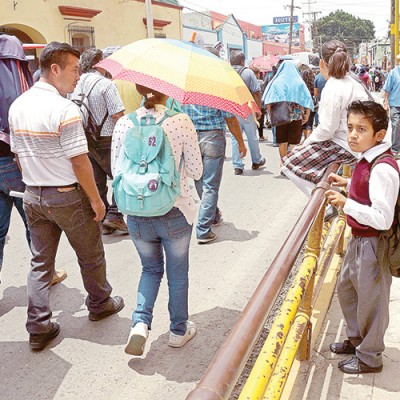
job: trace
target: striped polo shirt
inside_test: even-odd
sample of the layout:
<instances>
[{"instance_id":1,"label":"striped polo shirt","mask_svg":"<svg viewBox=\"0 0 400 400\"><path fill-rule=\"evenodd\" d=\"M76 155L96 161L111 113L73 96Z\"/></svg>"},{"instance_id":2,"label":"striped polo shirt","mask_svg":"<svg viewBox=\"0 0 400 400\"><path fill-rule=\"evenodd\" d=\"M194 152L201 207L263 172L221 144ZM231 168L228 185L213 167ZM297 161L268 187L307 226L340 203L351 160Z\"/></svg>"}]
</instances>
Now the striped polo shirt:
<instances>
[{"instance_id":1,"label":"striped polo shirt","mask_svg":"<svg viewBox=\"0 0 400 400\"><path fill-rule=\"evenodd\" d=\"M10 108L9 115L11 150L17 154L22 168L22 174L24 183L29 186L63 186L78 182L72 167L71 158L88 152L87 142L84 132L78 107L69 100L61 96L55 87L47 83L39 81L29 90L16 99Z\"/></svg>"}]
</instances>

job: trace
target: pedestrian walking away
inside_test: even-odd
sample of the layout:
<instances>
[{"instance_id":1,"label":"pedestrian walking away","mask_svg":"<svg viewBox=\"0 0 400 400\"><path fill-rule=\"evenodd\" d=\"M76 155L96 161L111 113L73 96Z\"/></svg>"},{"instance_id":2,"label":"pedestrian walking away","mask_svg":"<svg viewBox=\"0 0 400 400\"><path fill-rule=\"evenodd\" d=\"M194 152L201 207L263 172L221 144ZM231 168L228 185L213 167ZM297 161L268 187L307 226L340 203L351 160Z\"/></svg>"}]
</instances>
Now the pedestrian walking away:
<instances>
[{"instance_id":1,"label":"pedestrian walking away","mask_svg":"<svg viewBox=\"0 0 400 400\"><path fill-rule=\"evenodd\" d=\"M95 65L103 59L103 52L98 49L92 48L87 50L82 54L79 66L82 74L72 98L77 98L82 93L88 97L88 105L93 114L94 119L99 128L97 134L94 135L90 132L86 131L86 135L88 142L89 152L89 156L93 169L96 183L102 199L106 207L106 215L102 223L103 227L102 234L111 234L116 230L127 233L128 229L124 221L123 216L118 210L113 196L110 204L107 197L108 190L107 179L112 177L110 160L111 154L111 146L112 134L115 124L119 118L123 116L124 107L115 83L106 77L106 70Z\"/></svg>"},{"instance_id":2,"label":"pedestrian walking away","mask_svg":"<svg viewBox=\"0 0 400 400\"><path fill-rule=\"evenodd\" d=\"M30 347L34 350L41 350L60 333L60 326L55 322L51 322L51 312L49 304L49 292L56 254L62 232L64 232L77 257L85 289L88 293L86 300L90 320L98 321L121 310L125 304L120 296L110 298L112 289L106 277L106 264L101 236L100 222L105 214L105 208L96 186L91 165L87 154L88 149L79 111L76 105L65 97L72 93L79 79L78 64L80 53L66 43L52 42L43 49L40 56L41 78L31 89L18 97L12 105L9 112L11 149L16 155L21 166L22 176L26 186L24 197L24 205L31 237L32 257L27 286L28 298L28 316L26 326L29 336Z\"/></svg>"},{"instance_id":3,"label":"pedestrian walking away","mask_svg":"<svg viewBox=\"0 0 400 400\"><path fill-rule=\"evenodd\" d=\"M258 128L259 140L261 141L265 141L266 139L264 136L264 124L266 112L266 110L262 103L260 106L261 114L260 112L260 116L257 120L258 124L257 130ZM260 70L257 66L253 65L250 68L254 73L260 86L260 88L262 88L264 83L263 79L261 79L261 72Z\"/></svg>"},{"instance_id":4,"label":"pedestrian walking away","mask_svg":"<svg viewBox=\"0 0 400 400\"><path fill-rule=\"evenodd\" d=\"M196 229L196 234L199 244L208 243L214 241L217 237L216 233L212 231L212 225L218 225L221 219L221 212L218 207L218 200L226 148L225 123L236 138L239 144L239 150L242 158L246 155L247 150L245 146L238 121L234 115L226 112L205 106L186 105L182 105L182 109L191 119L197 132L200 149L203 165L203 174L201 178L194 183L198 194L201 200Z\"/></svg>"},{"instance_id":5,"label":"pedestrian walking away","mask_svg":"<svg viewBox=\"0 0 400 400\"><path fill-rule=\"evenodd\" d=\"M301 76L300 72L292 60L283 62L280 66L275 76L268 85L264 93L262 101L267 107L268 112L271 117L271 124L276 126L276 136L279 147L280 162L286 156L288 149L288 144L292 145L296 145L301 142L302 126L309 120L310 110L313 110L313 102L310 92ZM278 116L283 118L277 121Z\"/></svg>"},{"instance_id":6,"label":"pedestrian walking away","mask_svg":"<svg viewBox=\"0 0 400 400\"><path fill-rule=\"evenodd\" d=\"M326 83L326 80L322 75L320 71L316 76L314 80L314 98L315 98L318 105L316 114L315 115L315 127L318 126L319 122L319 114L318 112L319 108L319 104L321 100L321 95Z\"/></svg>"},{"instance_id":7,"label":"pedestrian walking away","mask_svg":"<svg viewBox=\"0 0 400 400\"><path fill-rule=\"evenodd\" d=\"M313 107L314 105L313 111L310 111L309 117L306 123L302 127L303 138L306 139L311 133L313 129L315 115L318 102L314 97L314 82L315 76L313 70L307 65L301 63L298 67L301 74L302 78L310 92L313 102Z\"/></svg>"},{"instance_id":8,"label":"pedestrian walking away","mask_svg":"<svg viewBox=\"0 0 400 400\"><path fill-rule=\"evenodd\" d=\"M336 190L327 190L326 196L330 204L336 207L342 207L347 217L347 222L351 229L352 234L341 270L337 288L340 305L347 325L346 329L347 339L343 342L331 343L330 348L333 353L352 355L352 357L339 362L338 366L341 371L348 374L376 373L381 371L383 366L384 336L389 323L390 288L392 277L389 265L377 258L377 249L380 232L392 227L399 190L399 168L390 149L390 142L384 141L388 124L388 117L386 111L379 103L370 100L365 102L358 101L351 103L348 108L348 139L350 148L355 152L361 153L361 157L355 167L351 180L348 198ZM348 180L336 174L331 174L329 180L335 186L348 186Z\"/></svg>"},{"instance_id":9,"label":"pedestrian walking away","mask_svg":"<svg viewBox=\"0 0 400 400\"><path fill-rule=\"evenodd\" d=\"M237 117L242 132L246 134L252 162L252 169L255 170L265 165L266 159L261 155L257 133L258 133L256 121L253 114L250 114L247 118ZM244 53L240 51L232 51L230 58L230 62L232 66L239 74L248 88L260 110L261 110L261 88L253 71L249 68L244 66L245 58ZM234 169L234 173L237 175L241 175L244 170L244 166L243 159L240 155L238 143L236 138L233 134L232 139L232 162ZM256 112L256 118L258 119L262 116Z\"/></svg>"},{"instance_id":10,"label":"pedestrian walking away","mask_svg":"<svg viewBox=\"0 0 400 400\"><path fill-rule=\"evenodd\" d=\"M128 215L128 228L133 242L139 254L142 265L142 272L138 288L137 305L132 317L132 326L125 349L126 353L137 356L143 355L153 318L153 310L165 268L168 282L169 294L168 308L170 315L170 329L168 345L172 347L182 347L196 335L196 325L189 320L188 301L188 293L189 247L193 223L196 213L195 203L190 194L189 179L201 179L203 167L195 129L189 117L182 113L173 112L168 117L170 110L166 108L167 96L159 92L140 85L135 86L144 99L144 105L137 110L136 114L121 118L117 123L113 135L112 158L112 170L117 179L120 169L124 167L124 154L129 154L136 149L127 147L131 144L127 139L134 124L131 118L136 118L138 125L142 120L153 121L162 127L174 158L175 168L180 170L180 194L176 199L173 207L164 214L151 216L151 210L147 210L150 216L138 216L138 213ZM157 147L157 136L150 136L143 146ZM147 187L157 189L155 178L150 178ZM141 166L141 181L147 182L144 178L147 166ZM137 127L134 135L141 135L141 127ZM132 196L131 201L136 202L136 196ZM145 127L149 128L150 122Z\"/></svg>"}]
</instances>

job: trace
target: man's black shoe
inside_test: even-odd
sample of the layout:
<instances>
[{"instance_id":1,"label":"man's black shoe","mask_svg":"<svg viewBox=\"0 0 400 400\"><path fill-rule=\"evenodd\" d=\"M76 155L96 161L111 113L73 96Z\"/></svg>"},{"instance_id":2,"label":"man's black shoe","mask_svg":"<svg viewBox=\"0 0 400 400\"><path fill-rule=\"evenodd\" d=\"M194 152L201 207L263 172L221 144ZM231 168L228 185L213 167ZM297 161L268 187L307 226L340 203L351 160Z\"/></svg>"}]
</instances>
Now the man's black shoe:
<instances>
[{"instance_id":1,"label":"man's black shoe","mask_svg":"<svg viewBox=\"0 0 400 400\"><path fill-rule=\"evenodd\" d=\"M234 169L234 174L237 175L239 175L243 174L243 169L237 168Z\"/></svg>"},{"instance_id":2,"label":"man's black shoe","mask_svg":"<svg viewBox=\"0 0 400 400\"><path fill-rule=\"evenodd\" d=\"M356 349L352 344L350 340L345 340L342 342L331 343L329 347L332 352L336 354L355 354L356 350Z\"/></svg>"},{"instance_id":3,"label":"man's black shoe","mask_svg":"<svg viewBox=\"0 0 400 400\"><path fill-rule=\"evenodd\" d=\"M124 307L124 302L123 298L119 296L114 296L116 297L110 297L108 301L104 311L100 313L97 313L89 312L89 317L88 315L89 320L94 321L98 321L103 319L122 310Z\"/></svg>"},{"instance_id":4,"label":"man's black shoe","mask_svg":"<svg viewBox=\"0 0 400 400\"><path fill-rule=\"evenodd\" d=\"M50 328L49 332L40 334L30 334L29 337L29 344L32 350L39 351L44 349L49 342L57 336L60 332L60 327L58 323L54 322L53 322L51 323L50 324Z\"/></svg>"},{"instance_id":5,"label":"man's black shoe","mask_svg":"<svg viewBox=\"0 0 400 400\"><path fill-rule=\"evenodd\" d=\"M381 365L377 367L371 367L366 364L360 360L357 356L355 356L348 360L344 360L347 362L342 362L338 363L338 366L341 371L348 374L357 374L374 373L378 373L382 371L383 365Z\"/></svg>"},{"instance_id":6,"label":"man's black shoe","mask_svg":"<svg viewBox=\"0 0 400 400\"><path fill-rule=\"evenodd\" d=\"M264 158L258 163L253 163L252 165L252 169L255 170L259 169L261 166L265 165L266 161L266 159Z\"/></svg>"}]
</instances>

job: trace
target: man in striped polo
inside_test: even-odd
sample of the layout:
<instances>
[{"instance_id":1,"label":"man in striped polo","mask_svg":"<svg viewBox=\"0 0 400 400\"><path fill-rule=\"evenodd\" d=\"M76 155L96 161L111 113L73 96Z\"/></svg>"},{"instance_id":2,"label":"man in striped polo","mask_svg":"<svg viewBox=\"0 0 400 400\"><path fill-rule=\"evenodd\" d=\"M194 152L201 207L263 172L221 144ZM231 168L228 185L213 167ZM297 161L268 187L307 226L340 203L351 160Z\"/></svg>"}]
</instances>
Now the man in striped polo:
<instances>
[{"instance_id":1,"label":"man in striped polo","mask_svg":"<svg viewBox=\"0 0 400 400\"><path fill-rule=\"evenodd\" d=\"M65 97L73 91L79 79L78 62L80 53L65 43L52 42L44 48L40 56L41 78L30 90L24 93L12 104L9 114L11 149L16 155L21 168L23 180L26 185L24 204L31 236L31 246L33 255L28 280L28 317L26 326L29 334L30 347L34 350L41 350L60 333L59 324L49 321L52 314L49 305L49 292L56 254L62 231L66 236L77 256L85 288L88 293L86 300L90 320L97 321L120 311L125 304L120 296L110 297L112 289L106 278L106 265L99 221L103 219L105 212L105 207L97 189L88 155L88 149L79 111L76 105Z\"/></svg>"}]
</instances>

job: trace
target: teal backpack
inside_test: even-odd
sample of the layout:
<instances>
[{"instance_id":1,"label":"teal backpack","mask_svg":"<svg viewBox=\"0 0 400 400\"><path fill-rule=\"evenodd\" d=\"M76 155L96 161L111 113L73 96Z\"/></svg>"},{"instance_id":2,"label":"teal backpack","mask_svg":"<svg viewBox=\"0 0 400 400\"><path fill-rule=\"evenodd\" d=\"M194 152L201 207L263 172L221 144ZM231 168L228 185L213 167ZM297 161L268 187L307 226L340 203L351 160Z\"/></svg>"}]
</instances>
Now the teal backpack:
<instances>
[{"instance_id":1,"label":"teal backpack","mask_svg":"<svg viewBox=\"0 0 400 400\"><path fill-rule=\"evenodd\" d=\"M127 130L125 141L115 167L113 186L115 200L119 210L124 214L147 217L164 215L171 210L180 192L180 168L177 170L171 146L161 124L166 118L174 116L177 112L167 109L163 118L157 124L153 116L143 116L138 124L135 111L128 116L135 126Z\"/></svg>"}]
</instances>

